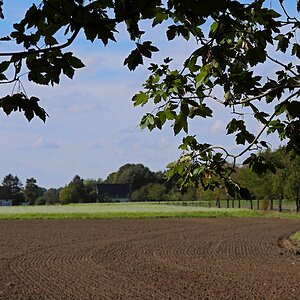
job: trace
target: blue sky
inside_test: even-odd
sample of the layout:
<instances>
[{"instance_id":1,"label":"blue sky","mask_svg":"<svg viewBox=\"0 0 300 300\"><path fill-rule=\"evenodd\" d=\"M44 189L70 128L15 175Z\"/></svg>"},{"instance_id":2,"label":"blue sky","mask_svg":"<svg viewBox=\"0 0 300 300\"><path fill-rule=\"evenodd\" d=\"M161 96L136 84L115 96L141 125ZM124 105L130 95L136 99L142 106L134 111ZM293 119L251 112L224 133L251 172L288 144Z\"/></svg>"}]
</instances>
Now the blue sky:
<instances>
[{"instance_id":1,"label":"blue sky","mask_svg":"<svg viewBox=\"0 0 300 300\"><path fill-rule=\"evenodd\" d=\"M151 106L144 108L134 108L131 101L132 96L141 89L141 85L148 76L146 68L150 61L145 61L146 65L131 73L123 64L124 59L133 48L121 27L117 44L111 43L106 47L97 42L93 44L82 39L75 43L69 50L82 59L87 67L78 71L73 80L63 79L60 85L55 87L48 87L33 85L24 81L26 92L30 95L37 95L41 100L41 104L50 116L45 124L36 118L29 123L21 114L16 113L7 117L4 113L0 112L0 137L3 142L0 152L0 180L9 173L17 175L24 184L27 178L35 177L39 186L47 188L64 186L77 174L83 178L106 178L108 174L116 170L125 163L142 163L154 171L164 170L167 163L178 158L180 152L177 148L181 140L181 135L175 137L170 126L166 125L163 131L155 130L151 132L140 130L138 126L140 119L144 112L151 110ZM228 119L224 118L224 111L213 103L216 108L215 117L210 120L201 120L194 122L191 127L191 133L196 134L208 142L226 146L232 150L235 146L233 138L225 138L225 129ZM172 43L167 43L163 33L158 29L149 34L148 39L155 39L155 43L162 51L153 58L158 63L166 56L171 56L180 62L189 55L192 45L179 41ZM24 9L33 1L10 1L6 1L5 14L8 23L22 16ZM12 86L2 87L1 94L10 93ZM1 28L1 36L8 34L7 24ZM259 124L251 124L255 131L259 131ZM6 45L0 44L0 52Z\"/></svg>"}]
</instances>

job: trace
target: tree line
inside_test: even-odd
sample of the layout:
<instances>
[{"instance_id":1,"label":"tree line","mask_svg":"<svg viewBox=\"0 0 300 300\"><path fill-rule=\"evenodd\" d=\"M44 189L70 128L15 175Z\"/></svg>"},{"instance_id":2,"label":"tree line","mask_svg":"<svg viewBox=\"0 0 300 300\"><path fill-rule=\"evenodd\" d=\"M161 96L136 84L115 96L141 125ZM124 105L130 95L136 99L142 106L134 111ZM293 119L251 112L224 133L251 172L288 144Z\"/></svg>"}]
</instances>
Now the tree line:
<instances>
[{"instance_id":1,"label":"tree line","mask_svg":"<svg viewBox=\"0 0 300 300\"><path fill-rule=\"evenodd\" d=\"M132 164L128 163L122 166L116 171L109 174L105 180L101 179L84 179L77 175L67 184L63 187L57 189L53 188L47 189L38 186L35 178L28 178L24 187L19 178L10 174L5 176L2 182L2 186L10 186L12 192L13 204L17 205L25 202L30 205L41 205L79 203L93 203L99 200L97 196L96 187L97 183L128 183L131 189L130 201L216 201L217 205L222 200L228 200L239 199L248 200L252 209L253 205L252 200L262 200L262 205L272 208L275 198L278 202L281 211L283 199L288 199L294 202L297 211L300 211L300 159L297 157L293 159L287 154L284 146L274 151L267 150L260 154L265 158L260 163L274 165L273 169L266 171L262 167L261 172L253 172L248 165L237 166L232 177L247 193L240 194L230 195L223 186L207 189L200 185L179 190L176 176L169 180L166 179L165 172L160 171L154 172L142 164Z\"/></svg>"}]
</instances>

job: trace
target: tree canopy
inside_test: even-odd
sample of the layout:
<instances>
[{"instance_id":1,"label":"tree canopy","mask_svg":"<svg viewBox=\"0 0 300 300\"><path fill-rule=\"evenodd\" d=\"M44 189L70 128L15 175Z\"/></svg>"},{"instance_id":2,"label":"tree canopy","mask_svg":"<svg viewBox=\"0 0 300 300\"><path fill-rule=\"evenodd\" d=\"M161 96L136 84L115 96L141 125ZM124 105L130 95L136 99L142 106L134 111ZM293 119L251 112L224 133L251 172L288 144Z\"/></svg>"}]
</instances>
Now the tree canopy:
<instances>
[{"instance_id":1,"label":"tree canopy","mask_svg":"<svg viewBox=\"0 0 300 300\"><path fill-rule=\"evenodd\" d=\"M166 57L162 63L150 62L148 78L141 89L132 99L134 106L143 106L150 102L156 104L156 109L142 117L140 126L151 130L155 128L162 129L165 124L171 124L176 135L183 131L186 135L180 147L183 152L180 158L169 166L169 177L176 175L181 186L194 185L200 182L204 188L213 188L220 185L220 177L228 190L234 193L237 187L245 197L247 192L240 188L230 178L238 159L248 154L243 164L248 164L254 172L261 173L268 169L275 172L274 164L254 150L270 147L262 134L277 134L280 140L286 140L287 150L293 156L300 155L300 104L298 100L300 83L299 71L300 45L298 41L300 1L276 1L254 0L250 1L218 0L211 1L191 0L103 0L44 0L29 7L23 19L13 25L13 31L1 37L1 43L13 43L20 46L19 50L0 53L3 59L0 64L0 84L16 83L21 87L9 95L1 95L0 106L7 115L16 110L23 111L29 121L35 116L45 121L47 117L46 111L40 106L38 97L29 95L21 88L25 75L30 82L42 85L59 85L62 76L73 77L76 69L84 67L84 63L69 50L78 37L82 36L89 41L101 40L105 46L110 42L117 42L118 24L122 23L126 24L128 35L133 44L133 51L124 59L124 63L131 71L145 63L145 58L152 59L153 53L160 51L151 41L144 38L146 32L153 27L161 26L161 32L169 41L180 38L189 43L194 40L194 49L186 54L186 59L178 69L173 67L172 57ZM194 120L214 117L213 101L224 107L230 118L226 128L228 135L234 135L234 143L243 147L239 153L231 153L230 149L204 141L189 133L189 124ZM261 124L261 129L258 133L252 132L244 118L246 114ZM0 0L0 18L6 17L2 7L4 2Z\"/></svg>"},{"instance_id":2,"label":"tree canopy","mask_svg":"<svg viewBox=\"0 0 300 300\"><path fill-rule=\"evenodd\" d=\"M153 183L158 181L159 178L147 167L146 167L142 164L129 164L129 163L120 167L119 170L108 175L107 180L106 178L105 183L124 183L129 184L132 191L133 191L149 183Z\"/></svg>"}]
</instances>

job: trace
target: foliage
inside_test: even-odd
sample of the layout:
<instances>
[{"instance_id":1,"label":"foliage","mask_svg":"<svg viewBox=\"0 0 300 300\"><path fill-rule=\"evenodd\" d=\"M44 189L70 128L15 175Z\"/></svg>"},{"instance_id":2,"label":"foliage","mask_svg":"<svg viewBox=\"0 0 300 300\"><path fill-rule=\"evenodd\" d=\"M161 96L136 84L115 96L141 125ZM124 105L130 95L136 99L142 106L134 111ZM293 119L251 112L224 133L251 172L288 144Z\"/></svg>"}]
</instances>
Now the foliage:
<instances>
[{"instance_id":1,"label":"foliage","mask_svg":"<svg viewBox=\"0 0 300 300\"><path fill-rule=\"evenodd\" d=\"M94 180L96 179L83 179L77 174L70 183L63 188L58 191L54 189L49 190L45 193L44 198L48 199L47 204L51 204L56 203L57 198L61 204L78 203L92 203L97 201L96 184L102 182L102 179ZM52 199L52 202L49 201ZM49 196L48 194L49 191Z\"/></svg>"},{"instance_id":2,"label":"foliage","mask_svg":"<svg viewBox=\"0 0 300 300\"><path fill-rule=\"evenodd\" d=\"M59 203L59 190L53 188L49 188L42 196L44 204L51 205L51 204L55 204ZM36 204L38 204L37 202Z\"/></svg>"},{"instance_id":3,"label":"foliage","mask_svg":"<svg viewBox=\"0 0 300 300\"><path fill-rule=\"evenodd\" d=\"M164 186L164 185L157 183L151 183L149 184L143 185L143 186L133 192L131 196L131 200L134 201L161 201L165 200L165 195L167 194L167 190Z\"/></svg>"},{"instance_id":4,"label":"foliage","mask_svg":"<svg viewBox=\"0 0 300 300\"><path fill-rule=\"evenodd\" d=\"M59 195L59 201L61 204L78 203L78 200L76 191L75 187L70 185L66 185L65 187L60 190Z\"/></svg>"},{"instance_id":5,"label":"foliage","mask_svg":"<svg viewBox=\"0 0 300 300\"><path fill-rule=\"evenodd\" d=\"M97 197L96 186L97 184L102 182L102 179L99 179L97 180L89 178L90 179L86 179L83 181L85 192L84 201L82 202L89 203L97 202Z\"/></svg>"},{"instance_id":6,"label":"foliage","mask_svg":"<svg viewBox=\"0 0 300 300\"><path fill-rule=\"evenodd\" d=\"M300 23L297 17L300 10L300 0L294 1L279 0L274 3L266 0L238 1L217 0L213 1L173 0L111 0L107 1L57 0L42 0L40 5L32 4L21 21L14 25L11 33L1 38L2 42L14 42L21 49L14 52L1 52L0 56L5 58L0 64L0 83L13 83L19 86L17 92L1 97L0 106L7 115L16 110L23 111L28 121L37 116L44 121L48 115L39 105L39 99L35 97L28 97L22 86L21 79L24 71L29 81L42 85L58 85L63 75L72 79L76 70L84 67L84 63L71 52L66 50L80 35L92 42L99 40L105 45L112 41L117 41L117 25L121 23L126 25L129 38L135 47L123 62L130 70L134 70L159 50L151 40L144 40L145 33L151 30L147 25L154 27L160 26L168 41L181 38L194 47L180 67L173 69L172 58L165 58L161 64L151 62L149 69L150 75L144 84L142 90L133 97L134 106L143 106L152 101L157 106L155 110L142 116L140 126L151 130L155 128L162 129L167 122L172 125L175 134L182 132L186 134L180 147L183 152L178 161L169 164L168 177L176 176L181 187L202 185L206 189L225 186L229 194L234 195L238 192L243 196L250 194L233 182L231 176L238 159L248 154L244 162L256 173L262 174L269 170L276 172L273 164L260 154L251 151L268 147L268 143L262 139L263 133L278 134L279 139L287 142L287 150L293 156L300 155L300 131L299 72L300 45L297 39ZM198 141L197 137L190 134L190 124L192 120L210 118L214 115L213 106L210 101L215 101L224 108L230 119L226 127L228 135L234 135L234 142L243 148L239 153L232 153L226 148L212 145L206 141ZM258 133L252 132L244 117L246 113L259 122L262 128ZM5 13L1 3L0 17L4 19ZM231 158L232 164L228 164L227 158ZM133 184L133 189L142 186Z\"/></svg>"},{"instance_id":7,"label":"foliage","mask_svg":"<svg viewBox=\"0 0 300 300\"><path fill-rule=\"evenodd\" d=\"M238 168L234 179L249 190L253 199L263 199L267 201L274 199L289 199L295 202L296 211L299 211L300 187L300 161L298 157L291 159L289 155L286 152L286 147L282 147L273 152L268 150L259 154L266 160L272 161L276 167L276 172L275 174L269 171L262 174L258 174L250 171L246 166Z\"/></svg>"},{"instance_id":8,"label":"foliage","mask_svg":"<svg viewBox=\"0 0 300 300\"><path fill-rule=\"evenodd\" d=\"M296 207L296 211L300 213L300 161L299 159L295 159L290 165L288 173L288 177L284 180L286 180L286 184L284 188L284 192L286 196L290 199L294 199L295 201Z\"/></svg>"},{"instance_id":9,"label":"foliage","mask_svg":"<svg viewBox=\"0 0 300 300\"><path fill-rule=\"evenodd\" d=\"M70 183L60 190L59 195L59 200L61 204L77 203L84 202L85 194L85 190L83 182L83 178L82 180L79 175L76 175Z\"/></svg>"},{"instance_id":10,"label":"foliage","mask_svg":"<svg viewBox=\"0 0 300 300\"><path fill-rule=\"evenodd\" d=\"M38 197L38 187L36 183L37 183L36 179L32 177L26 180L26 184L24 190L24 197L26 202L31 205L34 204Z\"/></svg>"},{"instance_id":11,"label":"foliage","mask_svg":"<svg viewBox=\"0 0 300 300\"><path fill-rule=\"evenodd\" d=\"M14 205L19 204L24 200L24 197L22 187L23 186L22 183L18 177L19 176L13 176L12 174L8 174L3 178L2 185L5 186L9 186L11 189L12 198L13 202Z\"/></svg>"},{"instance_id":12,"label":"foliage","mask_svg":"<svg viewBox=\"0 0 300 300\"><path fill-rule=\"evenodd\" d=\"M106 178L105 183L125 183L130 185L132 191L134 191L139 188L149 183L153 183L157 181L157 176L151 171L150 171L148 167L146 167L142 164L129 164L129 163L120 167L119 170L108 175L107 180Z\"/></svg>"}]
</instances>

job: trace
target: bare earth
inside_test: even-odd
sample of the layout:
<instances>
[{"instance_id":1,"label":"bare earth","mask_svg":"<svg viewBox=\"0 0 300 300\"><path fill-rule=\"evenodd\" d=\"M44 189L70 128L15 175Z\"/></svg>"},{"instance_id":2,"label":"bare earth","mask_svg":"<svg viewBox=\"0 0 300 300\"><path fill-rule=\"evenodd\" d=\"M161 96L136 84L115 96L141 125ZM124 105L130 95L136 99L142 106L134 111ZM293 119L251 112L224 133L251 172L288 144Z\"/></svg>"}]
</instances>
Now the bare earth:
<instances>
[{"instance_id":1,"label":"bare earth","mask_svg":"<svg viewBox=\"0 0 300 300\"><path fill-rule=\"evenodd\" d=\"M148 220L102 220L0 221L0 299L60 299L206 299L295 299L300 300L300 258L283 247L285 235L300 229L300 220L254 219L152 219Z\"/></svg>"}]
</instances>

